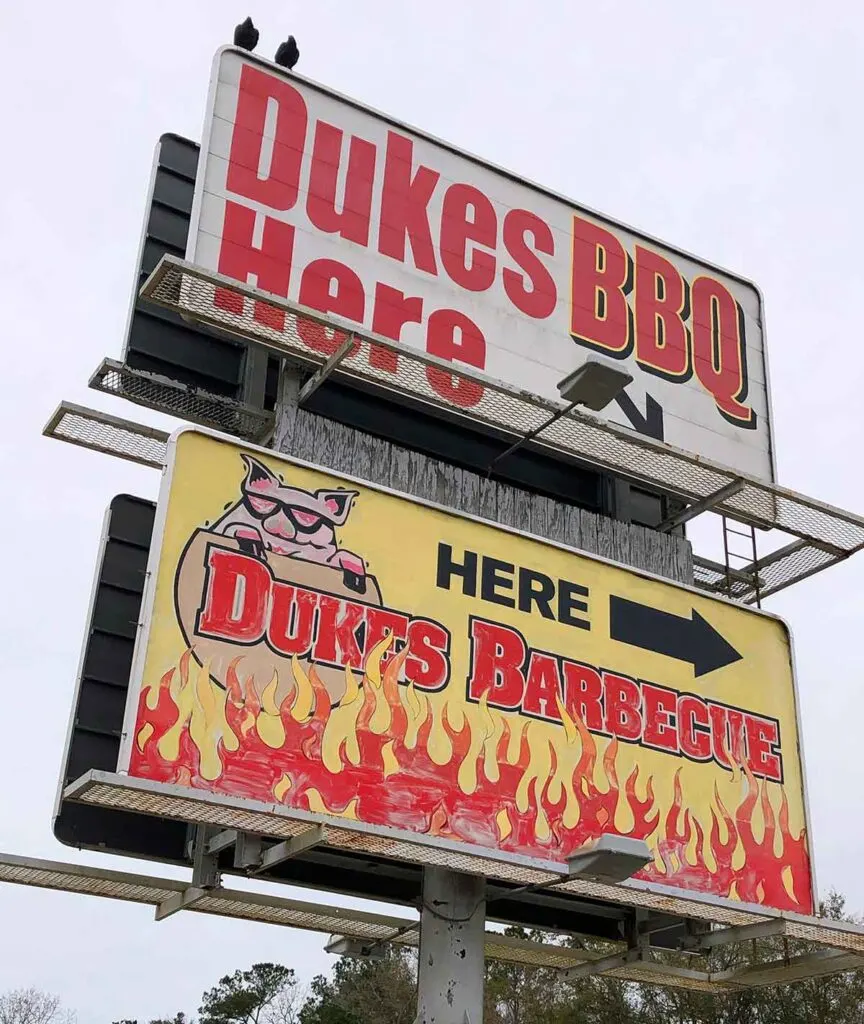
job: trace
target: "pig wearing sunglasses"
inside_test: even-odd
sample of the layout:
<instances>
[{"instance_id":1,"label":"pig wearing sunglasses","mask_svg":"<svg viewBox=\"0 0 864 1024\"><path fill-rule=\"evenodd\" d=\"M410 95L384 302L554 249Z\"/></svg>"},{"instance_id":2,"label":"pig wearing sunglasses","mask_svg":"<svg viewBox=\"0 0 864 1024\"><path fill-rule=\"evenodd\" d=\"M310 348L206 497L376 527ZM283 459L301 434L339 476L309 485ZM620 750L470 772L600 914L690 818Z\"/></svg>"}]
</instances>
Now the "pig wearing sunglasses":
<instances>
[{"instance_id":1,"label":"pig wearing sunglasses","mask_svg":"<svg viewBox=\"0 0 864 1024\"><path fill-rule=\"evenodd\" d=\"M345 490L321 490L310 492L284 483L254 457L242 454L247 473L241 485L241 497L210 528L211 532L234 538L241 550L261 558L268 552L342 569L345 585L351 590L363 590L366 572L362 558L338 547L334 529L345 524L357 492Z\"/></svg>"}]
</instances>

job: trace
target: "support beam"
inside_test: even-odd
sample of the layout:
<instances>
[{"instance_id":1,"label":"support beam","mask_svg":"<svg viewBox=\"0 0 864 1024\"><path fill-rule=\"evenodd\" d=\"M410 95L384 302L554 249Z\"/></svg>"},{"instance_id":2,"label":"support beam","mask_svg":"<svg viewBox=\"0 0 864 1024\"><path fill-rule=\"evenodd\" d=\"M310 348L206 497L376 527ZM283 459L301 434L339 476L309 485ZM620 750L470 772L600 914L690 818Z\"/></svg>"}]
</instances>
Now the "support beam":
<instances>
[{"instance_id":1,"label":"support beam","mask_svg":"<svg viewBox=\"0 0 864 1024\"><path fill-rule=\"evenodd\" d=\"M745 486L745 481L739 477L728 484L702 499L688 506L681 511L661 522L657 528L659 532L670 532L678 526L715 507L741 491Z\"/></svg>"},{"instance_id":2,"label":"support beam","mask_svg":"<svg viewBox=\"0 0 864 1024\"><path fill-rule=\"evenodd\" d=\"M787 923L782 917L754 924L735 927L717 929L693 940L691 947L706 950L719 946L748 941L754 939L771 937L785 934L787 929Z\"/></svg>"},{"instance_id":3,"label":"support beam","mask_svg":"<svg viewBox=\"0 0 864 1024\"><path fill-rule=\"evenodd\" d=\"M463 1024L467 1017L474 1024L483 1024L484 976L485 879L481 876L467 875L439 867L426 866L424 872L418 968L418 1007L417 1024Z\"/></svg>"},{"instance_id":4,"label":"support beam","mask_svg":"<svg viewBox=\"0 0 864 1024\"><path fill-rule=\"evenodd\" d=\"M233 847L236 843L238 838L238 834L237 830L229 829L221 832L211 838L207 844L206 852L211 855L215 855L226 849Z\"/></svg>"},{"instance_id":5,"label":"support beam","mask_svg":"<svg viewBox=\"0 0 864 1024\"><path fill-rule=\"evenodd\" d=\"M558 976L561 980L573 981L625 967L644 958L644 953L641 949L635 948L618 954L574 966L560 971Z\"/></svg>"},{"instance_id":6,"label":"support beam","mask_svg":"<svg viewBox=\"0 0 864 1024\"><path fill-rule=\"evenodd\" d=\"M508 448L493 459L487 469L487 478L490 477L495 466L506 457L535 438L541 433L575 408L578 403L571 403L558 410L537 427L521 437Z\"/></svg>"},{"instance_id":7,"label":"support beam","mask_svg":"<svg viewBox=\"0 0 864 1024\"><path fill-rule=\"evenodd\" d=\"M161 921L182 910L189 908L207 895L207 889L191 886L183 891L172 896L157 906L155 912L155 921Z\"/></svg>"},{"instance_id":8,"label":"support beam","mask_svg":"<svg viewBox=\"0 0 864 1024\"><path fill-rule=\"evenodd\" d=\"M348 354L357 341L353 334L348 336L338 348L303 386L300 390L298 398L298 405L302 406L321 386Z\"/></svg>"},{"instance_id":9,"label":"support beam","mask_svg":"<svg viewBox=\"0 0 864 1024\"><path fill-rule=\"evenodd\" d=\"M279 843L265 850L260 856L258 863L247 869L250 875L259 874L320 844L324 840L325 834L324 827L319 825L297 836Z\"/></svg>"}]
</instances>

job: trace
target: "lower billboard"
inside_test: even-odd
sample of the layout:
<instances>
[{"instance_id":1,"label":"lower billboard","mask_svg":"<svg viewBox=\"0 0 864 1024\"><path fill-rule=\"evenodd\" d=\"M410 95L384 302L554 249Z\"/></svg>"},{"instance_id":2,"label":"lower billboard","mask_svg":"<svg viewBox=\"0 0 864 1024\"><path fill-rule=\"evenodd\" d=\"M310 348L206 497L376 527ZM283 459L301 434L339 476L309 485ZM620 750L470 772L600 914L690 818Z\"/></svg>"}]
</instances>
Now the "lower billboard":
<instances>
[{"instance_id":1,"label":"lower billboard","mask_svg":"<svg viewBox=\"0 0 864 1024\"><path fill-rule=\"evenodd\" d=\"M654 858L636 877L646 884L810 914L814 897L790 639L784 623L773 617L566 548L201 430L185 428L173 435L158 511L119 768L131 776L247 800L263 801L354 822L463 843L469 848L563 863L584 844L607 832L647 841Z\"/></svg>"}]
</instances>

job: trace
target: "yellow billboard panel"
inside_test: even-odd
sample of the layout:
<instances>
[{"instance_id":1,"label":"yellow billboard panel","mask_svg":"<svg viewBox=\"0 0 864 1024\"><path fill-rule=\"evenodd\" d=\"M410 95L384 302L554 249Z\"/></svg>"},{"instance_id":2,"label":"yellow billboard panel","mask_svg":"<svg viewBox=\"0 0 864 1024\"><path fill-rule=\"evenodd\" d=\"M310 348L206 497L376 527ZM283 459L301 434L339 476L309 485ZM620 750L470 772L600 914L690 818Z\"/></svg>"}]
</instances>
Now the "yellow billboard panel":
<instances>
[{"instance_id":1,"label":"yellow billboard panel","mask_svg":"<svg viewBox=\"0 0 864 1024\"><path fill-rule=\"evenodd\" d=\"M121 767L134 776L283 806L560 863L584 844L606 832L646 840L654 858L637 877L644 882L810 914L813 896L790 640L782 621L588 555L201 431L185 429L174 436L162 495Z\"/></svg>"}]
</instances>

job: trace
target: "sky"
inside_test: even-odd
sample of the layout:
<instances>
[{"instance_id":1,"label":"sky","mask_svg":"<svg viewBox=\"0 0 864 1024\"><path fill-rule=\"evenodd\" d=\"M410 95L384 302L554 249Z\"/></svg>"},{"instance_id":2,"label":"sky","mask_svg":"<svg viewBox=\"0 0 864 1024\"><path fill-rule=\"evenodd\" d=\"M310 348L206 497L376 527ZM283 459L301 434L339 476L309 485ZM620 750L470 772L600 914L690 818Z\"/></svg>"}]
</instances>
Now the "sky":
<instances>
[{"instance_id":1,"label":"sky","mask_svg":"<svg viewBox=\"0 0 864 1024\"><path fill-rule=\"evenodd\" d=\"M131 862L64 849L51 836L51 815L104 511L118 492L155 498L159 474L43 438L40 430L61 398L168 428L171 421L87 390L87 380L103 357L121 353L154 144L166 130L200 138L212 54L249 12L263 31L259 52L268 55L290 31L299 39L301 73L759 283L765 296L777 463L782 484L853 511L864 512L862 472L864 353L856 299L864 290L858 99L864 91L864 9L843 3L682 2L578 4L541 0L529 5L501 0L440 0L430 6L400 0L318 1L305 7L258 0L250 10L219 0L151 0L149 4L1 2L4 142L0 173L2 340L7 375L0 410L0 555L4 580L0 606L3 666L0 678L0 851L134 870ZM157 926L148 908L3 885L0 889L0 991L29 984L57 993L85 1024L195 1010L201 993L227 971L263 959L287 963L305 980L331 965L320 936L182 913ZM851 910L864 911L860 848L864 840L864 760L860 756L864 563L863 554L769 601L766 607L788 619L795 638L818 884L845 892Z\"/></svg>"}]
</instances>

